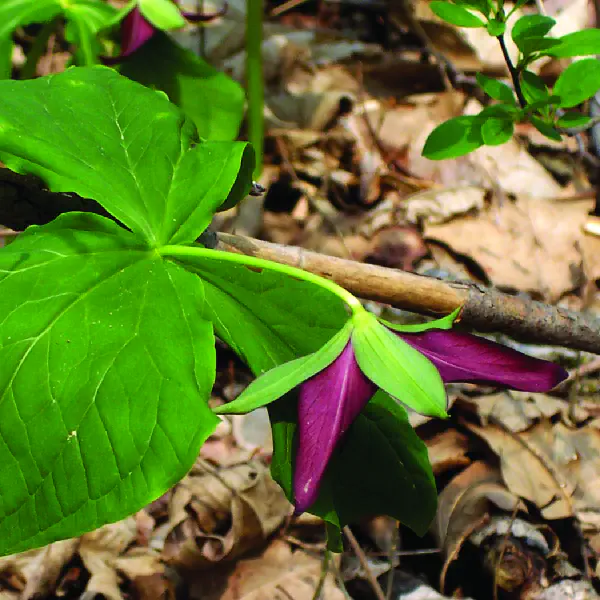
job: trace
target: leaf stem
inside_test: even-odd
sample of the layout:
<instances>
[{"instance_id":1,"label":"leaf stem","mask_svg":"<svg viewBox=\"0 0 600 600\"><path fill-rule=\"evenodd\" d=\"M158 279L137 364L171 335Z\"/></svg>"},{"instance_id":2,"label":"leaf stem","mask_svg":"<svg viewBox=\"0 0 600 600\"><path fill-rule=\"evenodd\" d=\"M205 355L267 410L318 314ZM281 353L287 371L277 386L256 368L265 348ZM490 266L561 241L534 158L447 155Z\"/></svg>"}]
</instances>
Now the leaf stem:
<instances>
[{"instance_id":1,"label":"leaf stem","mask_svg":"<svg viewBox=\"0 0 600 600\"><path fill-rule=\"evenodd\" d=\"M232 263L252 268L257 268L279 273L314 284L338 296L348 307L354 315L364 312L364 308L358 299L352 294L337 284L330 280L302 269L263 259L219 250L214 250L197 246L167 245L157 250L163 256L179 259L191 258L212 260Z\"/></svg>"},{"instance_id":2,"label":"leaf stem","mask_svg":"<svg viewBox=\"0 0 600 600\"><path fill-rule=\"evenodd\" d=\"M496 36L498 40L514 86L516 94L520 104L521 108L525 108L528 105L523 94L519 77L519 71L515 67L509 54L503 34Z\"/></svg>"}]
</instances>

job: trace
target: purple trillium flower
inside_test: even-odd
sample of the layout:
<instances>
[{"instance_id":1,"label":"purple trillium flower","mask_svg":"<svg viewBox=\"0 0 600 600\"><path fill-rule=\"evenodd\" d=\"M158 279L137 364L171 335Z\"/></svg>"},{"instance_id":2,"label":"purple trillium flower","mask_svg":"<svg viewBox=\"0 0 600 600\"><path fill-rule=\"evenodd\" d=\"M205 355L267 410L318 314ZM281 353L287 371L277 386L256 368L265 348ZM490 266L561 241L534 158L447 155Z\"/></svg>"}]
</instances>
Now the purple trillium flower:
<instances>
[{"instance_id":1,"label":"purple trillium flower","mask_svg":"<svg viewBox=\"0 0 600 600\"><path fill-rule=\"evenodd\" d=\"M331 456L344 434L377 390L377 386L366 377L357 363L351 342L348 343L341 354L326 368L300 385L298 412L299 434L293 485L297 514L306 511L317 499L320 484ZM444 383L457 382L480 382L523 391L542 392L550 390L567 377L568 373L561 367L553 363L531 357L502 345L474 335L450 330L431 329L417 333L392 332L428 358L438 370Z\"/></svg>"},{"instance_id":2,"label":"purple trillium flower","mask_svg":"<svg viewBox=\"0 0 600 600\"><path fill-rule=\"evenodd\" d=\"M138 6L136 6L126 15L121 24L121 53L116 57L107 57L103 59L105 64L114 64L120 62L135 52L153 37L159 29L144 17ZM208 22L224 15L229 7L225 1L222 9L217 12L209 14L199 14L181 11L182 17L189 22L194 23ZM179 5L178 0L173 0L174 4Z\"/></svg>"},{"instance_id":3,"label":"purple trillium flower","mask_svg":"<svg viewBox=\"0 0 600 600\"><path fill-rule=\"evenodd\" d=\"M550 362L534 358L489 340L450 329L458 311L440 320L416 326L401 326L381 322L373 315L362 310L356 312L341 330L316 352L277 366L256 379L234 401L214 410L219 413L243 413L265 405L281 397L294 388L299 387L298 416L298 443L293 481L294 500L297 513L304 512L316 501L321 483L331 456L346 432L377 390L381 389L403 404L421 414L446 417L446 395L443 383L455 382L484 382L503 387L535 392L548 391L567 377L567 372L561 367Z\"/></svg>"}]
</instances>

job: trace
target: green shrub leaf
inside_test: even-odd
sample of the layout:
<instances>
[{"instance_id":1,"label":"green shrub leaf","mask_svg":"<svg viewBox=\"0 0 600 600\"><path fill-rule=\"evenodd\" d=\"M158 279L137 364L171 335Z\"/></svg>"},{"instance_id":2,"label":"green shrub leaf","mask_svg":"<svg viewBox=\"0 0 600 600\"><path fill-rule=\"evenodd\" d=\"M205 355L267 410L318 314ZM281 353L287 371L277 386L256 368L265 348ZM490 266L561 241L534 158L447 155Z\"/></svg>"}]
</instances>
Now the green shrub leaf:
<instances>
[{"instance_id":1,"label":"green shrub leaf","mask_svg":"<svg viewBox=\"0 0 600 600\"><path fill-rule=\"evenodd\" d=\"M480 27L485 27L485 23L480 18L461 6L438 0L434 0L429 6L436 15L448 23L461 27L473 28Z\"/></svg>"},{"instance_id":2,"label":"green shrub leaf","mask_svg":"<svg viewBox=\"0 0 600 600\"><path fill-rule=\"evenodd\" d=\"M514 25L511 32L511 37L519 49L523 52L523 44L525 40L534 39L541 39L549 32L556 23L554 19L546 16L534 14L522 16Z\"/></svg>"},{"instance_id":3,"label":"green shrub leaf","mask_svg":"<svg viewBox=\"0 0 600 600\"><path fill-rule=\"evenodd\" d=\"M490 118L486 118L482 126L481 131L482 137L485 144L491 146L500 145L505 143L510 140L514 131L514 123L511 119L492 117Z\"/></svg>"},{"instance_id":4,"label":"green shrub leaf","mask_svg":"<svg viewBox=\"0 0 600 600\"><path fill-rule=\"evenodd\" d=\"M561 142L562 138L561 135L552 125L533 115L532 114L529 118L532 124L541 133L550 139Z\"/></svg>"},{"instance_id":5,"label":"green shrub leaf","mask_svg":"<svg viewBox=\"0 0 600 600\"><path fill-rule=\"evenodd\" d=\"M600 54L600 29L587 29L562 36L559 40L560 44L546 51L545 54L558 58L566 58L580 56L586 56Z\"/></svg>"},{"instance_id":6,"label":"green shrub leaf","mask_svg":"<svg viewBox=\"0 0 600 600\"><path fill-rule=\"evenodd\" d=\"M559 118L556 123L558 127L567 128L579 128L587 126L591 122L591 118L588 116L578 112L568 112Z\"/></svg>"},{"instance_id":7,"label":"green shrub leaf","mask_svg":"<svg viewBox=\"0 0 600 600\"><path fill-rule=\"evenodd\" d=\"M487 95L496 100L516 106L516 102L513 90L506 84L494 78L487 77L481 73L476 73L476 79L479 85Z\"/></svg>"},{"instance_id":8,"label":"green shrub leaf","mask_svg":"<svg viewBox=\"0 0 600 600\"><path fill-rule=\"evenodd\" d=\"M521 88L524 96L528 104L536 102L544 102L550 99L550 93L544 81L536 74L530 71L524 71L521 75Z\"/></svg>"},{"instance_id":9,"label":"green shrub leaf","mask_svg":"<svg viewBox=\"0 0 600 600\"><path fill-rule=\"evenodd\" d=\"M427 139L423 151L423 155L432 160L439 160L458 157L467 154L483 145L483 140L481 136L481 120L473 116L461 116L449 120L443 123L433 130Z\"/></svg>"},{"instance_id":10,"label":"green shrub leaf","mask_svg":"<svg viewBox=\"0 0 600 600\"><path fill-rule=\"evenodd\" d=\"M561 74L556 82L552 92L560 98L560 106L564 108L572 107L582 103L595 95L600 88L600 61L594 58L589 58L576 61L567 67Z\"/></svg>"}]
</instances>

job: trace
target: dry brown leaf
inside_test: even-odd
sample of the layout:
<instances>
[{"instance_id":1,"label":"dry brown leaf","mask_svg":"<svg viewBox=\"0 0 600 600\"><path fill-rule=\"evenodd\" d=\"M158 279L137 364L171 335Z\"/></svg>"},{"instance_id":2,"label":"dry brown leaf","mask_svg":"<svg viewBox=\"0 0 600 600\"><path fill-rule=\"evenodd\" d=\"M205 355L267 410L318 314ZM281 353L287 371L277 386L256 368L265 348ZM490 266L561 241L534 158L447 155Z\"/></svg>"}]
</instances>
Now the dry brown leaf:
<instances>
[{"instance_id":1,"label":"dry brown leaf","mask_svg":"<svg viewBox=\"0 0 600 600\"><path fill-rule=\"evenodd\" d=\"M581 229L588 212L593 206L593 201L557 202L522 196L516 202L506 201L498 208L493 207L475 216L463 217L441 225L425 225L424 232L425 237L447 244L452 250L475 260L494 284L501 287L534 293L554 302L567 292L576 288L581 284L582 268L582 257L580 249Z\"/></svg>"},{"instance_id":2,"label":"dry brown leaf","mask_svg":"<svg viewBox=\"0 0 600 600\"><path fill-rule=\"evenodd\" d=\"M468 424L469 429L484 439L499 458L504 482L513 493L536 504L546 519L566 518L573 516L573 506L571 498L576 483L567 479L555 461L555 438L551 422L545 419L536 425L523 433L511 433L495 425L488 425L484 427Z\"/></svg>"},{"instance_id":3,"label":"dry brown leaf","mask_svg":"<svg viewBox=\"0 0 600 600\"><path fill-rule=\"evenodd\" d=\"M457 188L435 189L422 191L407 198L403 201L403 208L406 212L406 218L411 223L417 223L426 222L432 224L438 224L446 222L457 216L463 215L473 211L477 212L483 209L486 192L483 188L471 186L462 186Z\"/></svg>"},{"instance_id":4,"label":"dry brown leaf","mask_svg":"<svg viewBox=\"0 0 600 600\"><path fill-rule=\"evenodd\" d=\"M484 425L492 418L500 422L509 430L515 432L526 431L534 422L544 418L549 418L560 413L568 406L563 400L546 394L509 391L505 391L495 394L490 394L481 396L462 398L458 402L462 405L469 405L476 413Z\"/></svg>"},{"instance_id":5,"label":"dry brown leaf","mask_svg":"<svg viewBox=\"0 0 600 600\"><path fill-rule=\"evenodd\" d=\"M197 465L190 475L176 486L171 503L169 523L164 527L168 532L164 553L165 558L174 565L192 569L211 565L225 559L231 560L249 549L260 546L290 512L291 507L281 489L271 478L267 467L259 461L254 460L224 468L214 468L204 462Z\"/></svg>"},{"instance_id":6,"label":"dry brown leaf","mask_svg":"<svg viewBox=\"0 0 600 600\"><path fill-rule=\"evenodd\" d=\"M463 471L452 479L439 496L438 509L435 520L432 526L433 533L447 558L452 560L464 542L473 531L482 524L490 508L490 503L508 512L521 504L519 498L504 487L499 472L481 461L473 463Z\"/></svg>"},{"instance_id":7,"label":"dry brown leaf","mask_svg":"<svg viewBox=\"0 0 600 600\"><path fill-rule=\"evenodd\" d=\"M426 441L430 461L434 475L439 475L449 470L467 466L472 462L466 454L469 448L468 439L465 435L459 432L455 429L448 429L427 440Z\"/></svg>"},{"instance_id":8,"label":"dry brown leaf","mask_svg":"<svg viewBox=\"0 0 600 600\"><path fill-rule=\"evenodd\" d=\"M300 550L293 552L286 542L276 539L260 556L239 561L223 582L216 581L215 573L210 572L210 584L213 589L219 587L222 589L202 596L203 600L312 600L321 575L322 561ZM344 594L336 587L333 577L329 574L325 582L321 597L324 600L343 600ZM203 588L201 579L198 587Z\"/></svg>"}]
</instances>

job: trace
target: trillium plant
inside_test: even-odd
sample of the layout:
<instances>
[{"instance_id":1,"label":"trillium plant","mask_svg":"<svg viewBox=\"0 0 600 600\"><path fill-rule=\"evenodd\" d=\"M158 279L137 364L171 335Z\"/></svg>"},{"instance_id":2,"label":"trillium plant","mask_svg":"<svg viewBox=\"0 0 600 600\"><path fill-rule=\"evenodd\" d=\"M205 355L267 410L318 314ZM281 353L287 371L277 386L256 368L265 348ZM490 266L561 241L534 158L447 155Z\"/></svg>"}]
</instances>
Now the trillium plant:
<instances>
[{"instance_id":1,"label":"trillium plant","mask_svg":"<svg viewBox=\"0 0 600 600\"><path fill-rule=\"evenodd\" d=\"M29 81L0 81L0 160L14 172L38 175L52 191L73 193L96 202L110 217L72 211L45 225L31 226L0 252L0 553L9 554L77 535L129 515L161 495L190 469L203 443L219 423L218 414L243 413L266 405L271 419L274 448L271 471L298 512L310 511L329 523L332 547L339 527L368 515L389 514L422 535L436 512L436 490L425 447L409 424L407 409L442 419L447 413L445 382L474 381L523 390L547 391L567 376L562 368L455 329L456 314L416 326L401 326L375 318L352 294L327 279L277 263L205 247L198 240L218 210L240 202L252 187L253 151L246 143L208 141L200 136L194 120L160 93L141 85L104 66L70 68L63 73ZM208 404L215 377L215 335L228 344L250 367L257 377L235 401L212 410Z\"/></svg>"}]
</instances>

